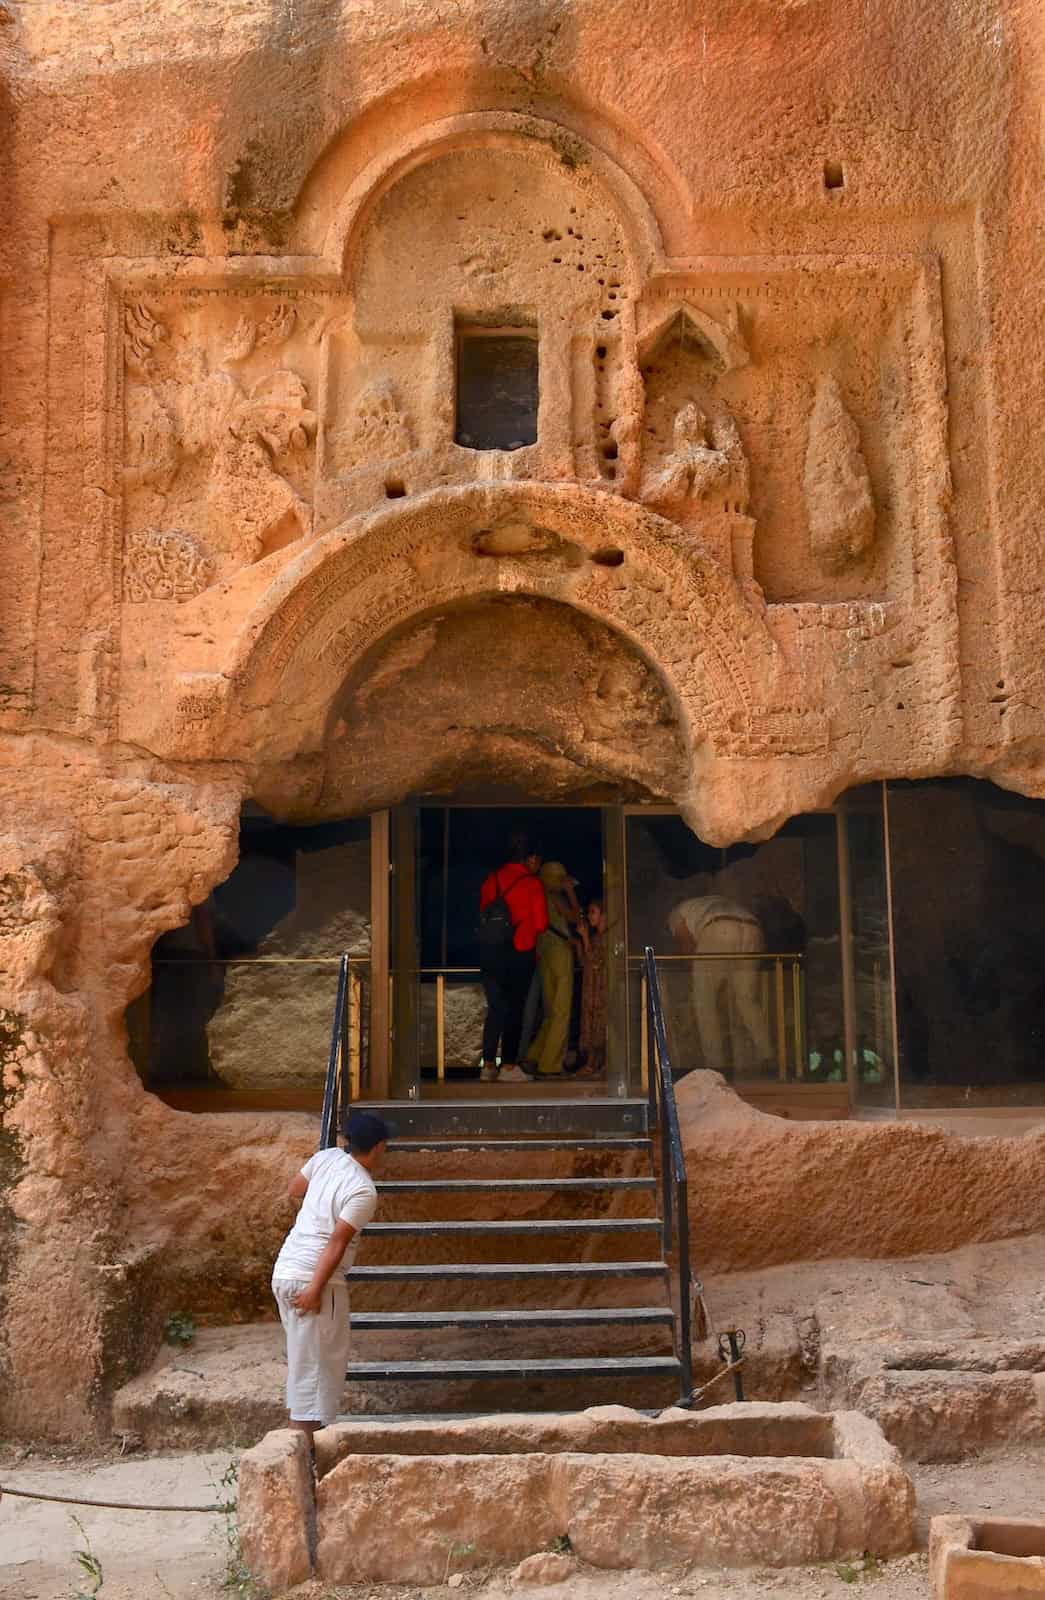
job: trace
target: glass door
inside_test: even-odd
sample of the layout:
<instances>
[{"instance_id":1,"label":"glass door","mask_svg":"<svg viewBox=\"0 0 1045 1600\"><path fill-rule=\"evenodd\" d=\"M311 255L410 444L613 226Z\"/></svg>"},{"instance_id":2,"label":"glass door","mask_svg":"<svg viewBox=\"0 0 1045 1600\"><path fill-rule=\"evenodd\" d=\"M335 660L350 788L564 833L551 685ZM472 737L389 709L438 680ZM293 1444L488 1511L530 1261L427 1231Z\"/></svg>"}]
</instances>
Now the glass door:
<instances>
[{"instance_id":1,"label":"glass door","mask_svg":"<svg viewBox=\"0 0 1045 1600\"><path fill-rule=\"evenodd\" d=\"M419 828L417 807L411 803L395 807L390 815L389 838L388 907L390 1087L392 1099L411 1100L420 1097L420 1037L418 867Z\"/></svg>"},{"instance_id":2,"label":"glass door","mask_svg":"<svg viewBox=\"0 0 1045 1600\"><path fill-rule=\"evenodd\" d=\"M884 784L874 783L847 792L837 803L839 887L842 967L842 993L847 1073L851 1107L898 1109L896 1030L894 987L891 888L888 855Z\"/></svg>"},{"instance_id":3,"label":"glass door","mask_svg":"<svg viewBox=\"0 0 1045 1600\"><path fill-rule=\"evenodd\" d=\"M603 887L607 925L607 1094L611 1097L621 1097L637 1092L632 1083L631 1063L628 958L627 876L625 846L625 821L623 807L602 807Z\"/></svg>"}]
</instances>

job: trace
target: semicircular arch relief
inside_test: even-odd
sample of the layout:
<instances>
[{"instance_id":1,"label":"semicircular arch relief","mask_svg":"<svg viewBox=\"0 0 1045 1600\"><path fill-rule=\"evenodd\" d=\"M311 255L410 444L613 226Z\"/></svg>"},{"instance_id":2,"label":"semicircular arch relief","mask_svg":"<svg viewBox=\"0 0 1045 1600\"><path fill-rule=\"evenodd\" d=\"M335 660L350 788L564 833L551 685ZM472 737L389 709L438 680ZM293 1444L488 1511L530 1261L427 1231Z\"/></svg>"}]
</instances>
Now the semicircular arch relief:
<instances>
[{"instance_id":1,"label":"semicircular arch relief","mask_svg":"<svg viewBox=\"0 0 1045 1600\"><path fill-rule=\"evenodd\" d=\"M373 105L334 139L306 177L295 204L294 245L297 250L323 256L335 269L343 265L351 238L363 228L372 205L404 174L446 152L500 142L518 149L543 150L569 170L587 172L601 186L618 214L628 219L637 255L658 260L672 244L678 218L688 216L692 201L682 176L663 151L646 149L646 129L618 127L600 106L577 106L561 95L524 113L493 85L474 107L461 109L459 81L441 96L437 75L430 94L421 94L395 106Z\"/></svg>"},{"instance_id":2,"label":"semicircular arch relief","mask_svg":"<svg viewBox=\"0 0 1045 1600\"><path fill-rule=\"evenodd\" d=\"M771 695L778 652L761 616L732 580L692 537L640 506L575 486L513 483L434 490L402 505L357 518L309 547L269 589L242 635L224 729L228 752L265 765L321 750L341 686L375 643L410 619L444 606L505 593L557 600L609 626L632 646L665 682L688 758L700 747L733 754Z\"/></svg>"},{"instance_id":3,"label":"semicircular arch relief","mask_svg":"<svg viewBox=\"0 0 1045 1600\"><path fill-rule=\"evenodd\" d=\"M394 190L420 171L455 158L474 160L480 155L509 157L559 174L581 196L614 217L621 230L634 270L641 276L647 275L664 254L660 226L643 192L619 166L594 147L559 124L512 112L471 112L419 128L415 137L381 153L358 175L331 218L322 252L351 282L373 218ZM498 196L496 189L489 202L497 209L512 203L511 189Z\"/></svg>"}]
</instances>

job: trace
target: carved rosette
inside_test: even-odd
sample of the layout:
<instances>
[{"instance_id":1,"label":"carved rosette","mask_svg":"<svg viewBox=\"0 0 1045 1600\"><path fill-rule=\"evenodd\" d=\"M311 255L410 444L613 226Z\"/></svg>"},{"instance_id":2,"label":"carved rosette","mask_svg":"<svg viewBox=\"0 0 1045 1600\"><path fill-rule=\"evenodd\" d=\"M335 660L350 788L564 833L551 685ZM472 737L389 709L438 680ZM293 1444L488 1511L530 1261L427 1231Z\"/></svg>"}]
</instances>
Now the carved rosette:
<instances>
[{"instance_id":1,"label":"carved rosette","mask_svg":"<svg viewBox=\"0 0 1045 1600\"><path fill-rule=\"evenodd\" d=\"M146 532L134 532L128 537L124 562L124 599L130 603L164 600L185 601L200 593L213 581L214 571L213 563L192 536L183 532L150 530Z\"/></svg>"}]
</instances>

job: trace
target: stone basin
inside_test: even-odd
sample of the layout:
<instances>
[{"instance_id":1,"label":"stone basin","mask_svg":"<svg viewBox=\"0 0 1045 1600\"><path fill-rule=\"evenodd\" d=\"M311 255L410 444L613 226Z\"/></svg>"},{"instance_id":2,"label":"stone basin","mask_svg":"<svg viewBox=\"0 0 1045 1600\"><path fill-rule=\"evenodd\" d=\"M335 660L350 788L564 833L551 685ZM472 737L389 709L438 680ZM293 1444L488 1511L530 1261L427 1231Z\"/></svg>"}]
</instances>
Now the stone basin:
<instances>
[{"instance_id":1,"label":"stone basin","mask_svg":"<svg viewBox=\"0 0 1045 1600\"><path fill-rule=\"evenodd\" d=\"M856 1412L819 1413L802 1404L723 1405L695 1413L670 1409L653 1418L625 1407L604 1407L566 1416L505 1415L453 1421L369 1420L331 1426L317 1435L317 1485L313 1502L301 1436L279 1429L242 1457L238 1524L245 1559L254 1577L276 1591L313 1574L330 1584L370 1581L427 1584L443 1580L451 1549L455 1569L513 1563L567 1540L579 1559L606 1569L653 1568L684 1562L723 1566L798 1565L871 1553L885 1558L909 1551L913 1542L914 1491L897 1454L873 1421Z\"/></svg>"},{"instance_id":2,"label":"stone basin","mask_svg":"<svg viewBox=\"0 0 1045 1600\"><path fill-rule=\"evenodd\" d=\"M974 1518L956 1515L933 1518L930 1528L930 1577L934 1600L989 1600L993 1597L1045 1597L1045 1520L1014 1518Z\"/></svg>"}]
</instances>

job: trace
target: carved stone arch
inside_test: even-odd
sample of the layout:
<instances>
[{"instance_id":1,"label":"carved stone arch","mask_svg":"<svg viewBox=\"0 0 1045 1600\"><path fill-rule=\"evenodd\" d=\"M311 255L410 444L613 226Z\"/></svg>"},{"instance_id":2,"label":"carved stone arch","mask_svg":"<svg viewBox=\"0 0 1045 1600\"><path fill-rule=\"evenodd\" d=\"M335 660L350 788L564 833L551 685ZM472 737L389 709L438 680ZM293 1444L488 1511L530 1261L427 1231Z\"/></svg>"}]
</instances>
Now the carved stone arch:
<instances>
[{"instance_id":1,"label":"carved stone arch","mask_svg":"<svg viewBox=\"0 0 1045 1600\"><path fill-rule=\"evenodd\" d=\"M650 147L648 130L619 124L604 107L574 104L568 92L536 102L530 113L518 113L516 97L492 84L475 84L475 109L461 110L459 79L443 83L438 75L392 107L379 102L368 108L334 139L306 177L296 203L292 244L296 252L324 256L333 267L341 263L344 246L370 193L383 189L419 161L431 159L445 140L464 142L497 133L521 141L539 141L557 152L564 165L587 164L643 219L641 224L659 257L682 246L677 231L692 209L692 197L682 173L662 149Z\"/></svg>"},{"instance_id":2,"label":"carved stone arch","mask_svg":"<svg viewBox=\"0 0 1045 1600\"><path fill-rule=\"evenodd\" d=\"M672 299L665 304L660 302L645 316L640 318L637 342L637 355L640 362L648 361L676 326L687 327L694 341L709 348L725 372L748 364L750 357L739 323L736 305L732 309L730 323L719 321L698 307L679 299Z\"/></svg>"},{"instance_id":3,"label":"carved stone arch","mask_svg":"<svg viewBox=\"0 0 1045 1600\"><path fill-rule=\"evenodd\" d=\"M644 277L653 271L664 255L660 225L644 193L622 168L587 141L556 122L509 111L486 111L458 115L419 127L408 136L384 148L356 176L330 212L320 252L338 270L350 274L354 241L364 233L370 215L386 193L410 172L449 153L476 148L501 148L531 159L538 157L562 165L577 182L592 185L620 220L636 270Z\"/></svg>"},{"instance_id":4,"label":"carved stone arch","mask_svg":"<svg viewBox=\"0 0 1045 1600\"><path fill-rule=\"evenodd\" d=\"M772 699L779 653L761 615L696 540L641 506L584 487L515 483L437 489L405 503L354 519L310 546L267 590L240 639L225 712L226 753L264 765L318 752L325 740L330 712L349 673L374 644L405 621L437 607L494 594L527 595L561 601L603 622L632 644L667 686L687 753L742 754L745 741Z\"/></svg>"}]
</instances>

